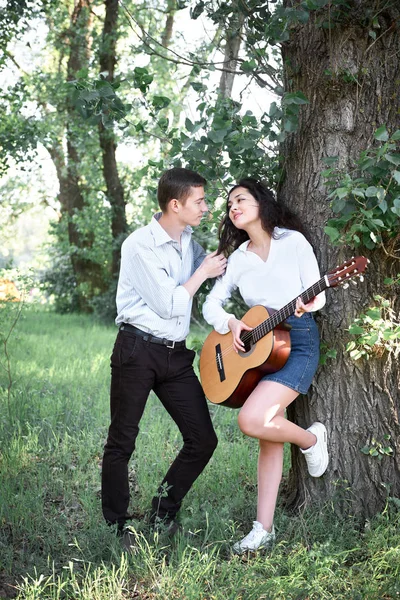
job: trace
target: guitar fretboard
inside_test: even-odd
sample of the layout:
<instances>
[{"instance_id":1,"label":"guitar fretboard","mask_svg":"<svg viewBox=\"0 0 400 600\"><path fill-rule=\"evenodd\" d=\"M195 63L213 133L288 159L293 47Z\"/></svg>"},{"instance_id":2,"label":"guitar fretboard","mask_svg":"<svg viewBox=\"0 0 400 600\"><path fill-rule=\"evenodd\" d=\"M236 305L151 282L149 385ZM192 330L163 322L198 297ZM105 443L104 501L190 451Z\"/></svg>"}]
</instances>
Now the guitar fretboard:
<instances>
[{"instance_id":1,"label":"guitar fretboard","mask_svg":"<svg viewBox=\"0 0 400 600\"><path fill-rule=\"evenodd\" d=\"M253 329L251 333L252 334L253 342L257 342L290 316L295 313L297 297L286 305L274 313L267 319ZM300 296L304 304L306 304L317 295L329 287L324 277L300 294Z\"/></svg>"}]
</instances>

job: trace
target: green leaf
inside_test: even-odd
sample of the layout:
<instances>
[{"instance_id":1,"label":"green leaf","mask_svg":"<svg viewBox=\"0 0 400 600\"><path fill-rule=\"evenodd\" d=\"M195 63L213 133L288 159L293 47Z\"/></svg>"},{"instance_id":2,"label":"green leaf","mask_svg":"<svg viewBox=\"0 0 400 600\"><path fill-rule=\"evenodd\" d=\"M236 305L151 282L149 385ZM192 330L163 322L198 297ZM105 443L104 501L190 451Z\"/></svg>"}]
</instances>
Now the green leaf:
<instances>
[{"instance_id":1,"label":"green leaf","mask_svg":"<svg viewBox=\"0 0 400 600\"><path fill-rule=\"evenodd\" d=\"M374 135L375 139L382 141L386 141L389 139L389 135L385 125L383 125L376 130Z\"/></svg>"},{"instance_id":2,"label":"green leaf","mask_svg":"<svg viewBox=\"0 0 400 600\"><path fill-rule=\"evenodd\" d=\"M362 357L365 352L361 350L354 350L350 352L350 355L353 360L357 360Z\"/></svg>"},{"instance_id":3,"label":"green leaf","mask_svg":"<svg viewBox=\"0 0 400 600\"><path fill-rule=\"evenodd\" d=\"M205 5L204 1L202 1L197 4L197 5L190 9L190 15L191 19L195 20L203 13Z\"/></svg>"},{"instance_id":4,"label":"green leaf","mask_svg":"<svg viewBox=\"0 0 400 600\"><path fill-rule=\"evenodd\" d=\"M400 171L395 170L394 172L393 170L393 176L396 181L400 184Z\"/></svg>"},{"instance_id":5,"label":"green leaf","mask_svg":"<svg viewBox=\"0 0 400 600\"><path fill-rule=\"evenodd\" d=\"M377 188L374 186L369 186L365 191L365 196L368 197L374 197L376 196L378 192L378 188Z\"/></svg>"},{"instance_id":6,"label":"green leaf","mask_svg":"<svg viewBox=\"0 0 400 600\"><path fill-rule=\"evenodd\" d=\"M398 216L400 216L400 198L396 198L393 202L393 207L391 207L391 211L397 215Z\"/></svg>"},{"instance_id":7,"label":"green leaf","mask_svg":"<svg viewBox=\"0 0 400 600\"><path fill-rule=\"evenodd\" d=\"M168 97L164 96L160 96L156 95L157 96L153 96L152 103L154 107L156 110L160 110L167 107L170 103L171 101Z\"/></svg>"},{"instance_id":8,"label":"green leaf","mask_svg":"<svg viewBox=\"0 0 400 600\"><path fill-rule=\"evenodd\" d=\"M209 131L207 135L209 139L213 142L217 144L219 144L223 141L229 131L226 129L221 129L219 130L213 130Z\"/></svg>"},{"instance_id":9,"label":"green leaf","mask_svg":"<svg viewBox=\"0 0 400 600\"><path fill-rule=\"evenodd\" d=\"M245 73L250 73L256 70L257 70L258 66L257 61L256 63L255 59L251 59L250 61L246 61L242 62L240 66L241 70Z\"/></svg>"},{"instance_id":10,"label":"green leaf","mask_svg":"<svg viewBox=\"0 0 400 600\"><path fill-rule=\"evenodd\" d=\"M384 228L385 228L385 225L381 219L372 219L372 223L373 223L379 227Z\"/></svg>"},{"instance_id":11,"label":"green leaf","mask_svg":"<svg viewBox=\"0 0 400 600\"><path fill-rule=\"evenodd\" d=\"M346 205L346 203L345 199L341 198L343 199L338 198L340 199L335 199L332 203L332 208L333 212L338 213L339 213L343 210Z\"/></svg>"},{"instance_id":12,"label":"green leaf","mask_svg":"<svg viewBox=\"0 0 400 600\"><path fill-rule=\"evenodd\" d=\"M370 346L372 346L378 341L379 337L379 335L377 334L373 334L366 338L364 342L364 343Z\"/></svg>"},{"instance_id":13,"label":"green leaf","mask_svg":"<svg viewBox=\"0 0 400 600\"><path fill-rule=\"evenodd\" d=\"M300 91L296 92L288 93L284 95L283 100L284 104L291 104L300 105L309 104L309 101L305 95Z\"/></svg>"},{"instance_id":14,"label":"green leaf","mask_svg":"<svg viewBox=\"0 0 400 600\"><path fill-rule=\"evenodd\" d=\"M306 10L302 8L298 8L296 12L296 17L299 22L303 24L307 23L309 19L309 12Z\"/></svg>"},{"instance_id":15,"label":"green leaf","mask_svg":"<svg viewBox=\"0 0 400 600\"><path fill-rule=\"evenodd\" d=\"M292 118L290 119L286 119L285 118L283 127L284 131L285 131L289 133L294 132L297 130L298 126L298 119L296 118Z\"/></svg>"},{"instance_id":16,"label":"green leaf","mask_svg":"<svg viewBox=\"0 0 400 600\"><path fill-rule=\"evenodd\" d=\"M185 123L185 128L190 132L192 132L194 128L194 124L191 122L189 118L186 118Z\"/></svg>"},{"instance_id":17,"label":"green leaf","mask_svg":"<svg viewBox=\"0 0 400 600\"><path fill-rule=\"evenodd\" d=\"M396 166L400 165L400 154L390 154L388 153L384 155L384 158L393 164L397 165Z\"/></svg>"},{"instance_id":18,"label":"green leaf","mask_svg":"<svg viewBox=\"0 0 400 600\"><path fill-rule=\"evenodd\" d=\"M191 82L190 84L193 89L197 92L200 93L206 91L207 87L203 84L200 82ZM201 112L200 104L198 108Z\"/></svg>"},{"instance_id":19,"label":"green leaf","mask_svg":"<svg viewBox=\"0 0 400 600\"><path fill-rule=\"evenodd\" d=\"M396 130L396 131L391 137L391 138L393 141L397 141L400 140L400 130Z\"/></svg>"},{"instance_id":20,"label":"green leaf","mask_svg":"<svg viewBox=\"0 0 400 600\"><path fill-rule=\"evenodd\" d=\"M346 188L339 188L335 190L335 193L340 200L348 195L348 189Z\"/></svg>"},{"instance_id":21,"label":"green leaf","mask_svg":"<svg viewBox=\"0 0 400 600\"><path fill-rule=\"evenodd\" d=\"M276 102L272 102L270 105L268 114L271 118L275 116L275 115L278 111L279 110L278 106Z\"/></svg>"},{"instance_id":22,"label":"green leaf","mask_svg":"<svg viewBox=\"0 0 400 600\"><path fill-rule=\"evenodd\" d=\"M349 333L353 334L354 335L359 335L365 333L365 330L361 327L357 325L352 324L349 328Z\"/></svg>"},{"instance_id":23,"label":"green leaf","mask_svg":"<svg viewBox=\"0 0 400 600\"><path fill-rule=\"evenodd\" d=\"M366 455L369 455L370 451L370 448L368 446L364 446L364 447L360 449L361 452Z\"/></svg>"},{"instance_id":24,"label":"green leaf","mask_svg":"<svg viewBox=\"0 0 400 600\"><path fill-rule=\"evenodd\" d=\"M340 231L337 229L331 226L325 226L324 231L329 237L332 243L333 242L334 242L340 238Z\"/></svg>"}]
</instances>

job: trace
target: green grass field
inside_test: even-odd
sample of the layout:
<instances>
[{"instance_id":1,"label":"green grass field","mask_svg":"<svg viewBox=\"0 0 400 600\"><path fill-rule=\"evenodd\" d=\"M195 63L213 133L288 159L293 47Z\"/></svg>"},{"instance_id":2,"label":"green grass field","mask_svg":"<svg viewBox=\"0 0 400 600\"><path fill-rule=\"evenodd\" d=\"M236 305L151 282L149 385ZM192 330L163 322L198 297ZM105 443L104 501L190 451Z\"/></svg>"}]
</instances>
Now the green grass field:
<instances>
[{"instance_id":1,"label":"green grass field","mask_svg":"<svg viewBox=\"0 0 400 600\"><path fill-rule=\"evenodd\" d=\"M184 501L180 517L186 533L170 542L150 534L144 522L154 491L181 444L178 430L155 397L150 397L142 422L135 455L131 462L132 510L138 518L132 523L138 531L136 552L127 556L121 552L119 541L103 521L99 504L101 459L109 420L109 358L117 329L95 323L90 317L61 315L32 308L19 320L10 348L13 377L10 406L7 401L7 377L3 370L0 377L0 598L108 600L112 599L259 600L323 600L327 599L382 600L400 597L400 511L392 504L360 531L351 518L339 519L332 504L293 515L286 513L279 505L276 517L277 543L271 551L245 559L231 555L230 548L233 541L248 531L255 516L257 442L242 435L236 424L236 411L219 406L210 407L220 444L210 463Z\"/></svg>"}]
</instances>

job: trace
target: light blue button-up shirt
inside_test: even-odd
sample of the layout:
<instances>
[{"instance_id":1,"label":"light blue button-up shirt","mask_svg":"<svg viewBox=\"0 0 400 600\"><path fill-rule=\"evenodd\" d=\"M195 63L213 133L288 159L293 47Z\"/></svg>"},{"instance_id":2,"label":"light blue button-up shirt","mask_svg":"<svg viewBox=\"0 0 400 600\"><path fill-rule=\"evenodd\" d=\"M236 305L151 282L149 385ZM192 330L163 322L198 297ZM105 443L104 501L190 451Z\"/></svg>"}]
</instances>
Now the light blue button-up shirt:
<instances>
[{"instance_id":1,"label":"light blue button-up shirt","mask_svg":"<svg viewBox=\"0 0 400 600\"><path fill-rule=\"evenodd\" d=\"M192 239L192 228L188 225L181 234L181 244L171 238L158 221L162 213L157 213L148 225L135 231L123 242L121 250L121 265L116 298L117 306L116 324L128 323L159 337L177 341L185 339L189 331L192 303L192 299L184 285L204 260L205 253L202 247Z\"/></svg>"}]
</instances>

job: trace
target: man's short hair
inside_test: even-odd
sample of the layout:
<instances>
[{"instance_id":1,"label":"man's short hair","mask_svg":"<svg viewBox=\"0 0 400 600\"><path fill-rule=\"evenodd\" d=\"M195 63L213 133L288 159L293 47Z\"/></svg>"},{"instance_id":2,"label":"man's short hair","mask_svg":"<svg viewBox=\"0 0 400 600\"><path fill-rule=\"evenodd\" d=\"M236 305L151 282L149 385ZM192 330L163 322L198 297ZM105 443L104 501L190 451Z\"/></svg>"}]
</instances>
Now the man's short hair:
<instances>
[{"instance_id":1,"label":"man's short hair","mask_svg":"<svg viewBox=\"0 0 400 600\"><path fill-rule=\"evenodd\" d=\"M176 199L180 201L184 204L190 193L191 187L204 187L208 182L199 174L189 169L183 168L173 168L163 173L159 181L157 195L160 208L162 212L166 212L168 203L173 199Z\"/></svg>"}]
</instances>

